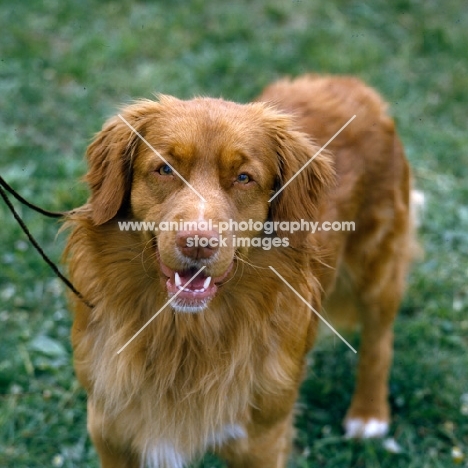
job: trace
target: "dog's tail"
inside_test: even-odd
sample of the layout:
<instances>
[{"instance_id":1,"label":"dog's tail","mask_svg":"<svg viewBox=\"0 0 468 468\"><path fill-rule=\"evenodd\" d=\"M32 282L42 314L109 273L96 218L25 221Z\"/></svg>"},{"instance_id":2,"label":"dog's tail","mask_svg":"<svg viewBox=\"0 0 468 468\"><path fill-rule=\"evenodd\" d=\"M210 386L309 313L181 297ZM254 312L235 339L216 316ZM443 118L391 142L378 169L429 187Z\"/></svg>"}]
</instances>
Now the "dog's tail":
<instances>
[{"instance_id":1,"label":"dog's tail","mask_svg":"<svg viewBox=\"0 0 468 468\"><path fill-rule=\"evenodd\" d=\"M426 201L424 192L416 189L412 189L410 195L410 211L413 224L417 228L420 226L422 217L424 212Z\"/></svg>"},{"instance_id":2,"label":"dog's tail","mask_svg":"<svg viewBox=\"0 0 468 468\"><path fill-rule=\"evenodd\" d=\"M417 230L421 225L424 214L426 203L426 198L424 192L416 189L412 189L410 193L410 210L411 236L412 244L410 248L411 255L413 260L422 259L424 253L421 245L418 241Z\"/></svg>"}]
</instances>

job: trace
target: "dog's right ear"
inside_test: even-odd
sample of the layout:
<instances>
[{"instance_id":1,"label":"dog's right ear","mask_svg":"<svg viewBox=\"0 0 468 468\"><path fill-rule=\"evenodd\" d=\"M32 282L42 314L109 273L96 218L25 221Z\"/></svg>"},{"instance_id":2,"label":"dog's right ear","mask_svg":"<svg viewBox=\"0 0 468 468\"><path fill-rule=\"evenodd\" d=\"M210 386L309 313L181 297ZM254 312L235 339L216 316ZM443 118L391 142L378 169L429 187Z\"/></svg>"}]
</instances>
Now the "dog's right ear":
<instances>
[{"instance_id":1,"label":"dog's right ear","mask_svg":"<svg viewBox=\"0 0 468 468\"><path fill-rule=\"evenodd\" d=\"M127 107L122 112L105 123L102 129L96 136L88 148L86 153L88 161L89 170L85 177L91 191L90 203L92 211L92 220L96 225L100 225L115 217L130 191L132 174L132 162L141 139L127 124L131 125L138 133L144 132L145 123L156 110L158 103L150 101L143 101Z\"/></svg>"}]
</instances>

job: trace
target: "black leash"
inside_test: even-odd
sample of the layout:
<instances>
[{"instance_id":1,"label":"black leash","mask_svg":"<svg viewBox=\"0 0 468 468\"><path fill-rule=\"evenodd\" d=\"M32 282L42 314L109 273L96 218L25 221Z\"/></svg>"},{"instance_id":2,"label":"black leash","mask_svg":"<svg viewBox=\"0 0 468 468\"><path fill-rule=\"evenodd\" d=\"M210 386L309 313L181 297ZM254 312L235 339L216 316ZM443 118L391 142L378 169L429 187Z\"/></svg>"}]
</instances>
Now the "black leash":
<instances>
[{"instance_id":1,"label":"black leash","mask_svg":"<svg viewBox=\"0 0 468 468\"><path fill-rule=\"evenodd\" d=\"M31 203L26 200L20 195L0 176L0 185L12 195L21 203L33 210L48 217L55 218L60 218L64 216L67 212L55 212L46 210Z\"/></svg>"},{"instance_id":2,"label":"black leash","mask_svg":"<svg viewBox=\"0 0 468 468\"><path fill-rule=\"evenodd\" d=\"M6 192L7 191L12 195L20 202L26 206L48 217L55 218L63 218L68 212L56 212L45 210L29 202L22 197L0 176L0 194L12 214L24 233L25 233L32 245L54 272L73 293L88 307L93 308L93 305L88 302L74 286L67 277L63 275L55 264L47 255L30 232L22 219L15 209Z\"/></svg>"}]
</instances>

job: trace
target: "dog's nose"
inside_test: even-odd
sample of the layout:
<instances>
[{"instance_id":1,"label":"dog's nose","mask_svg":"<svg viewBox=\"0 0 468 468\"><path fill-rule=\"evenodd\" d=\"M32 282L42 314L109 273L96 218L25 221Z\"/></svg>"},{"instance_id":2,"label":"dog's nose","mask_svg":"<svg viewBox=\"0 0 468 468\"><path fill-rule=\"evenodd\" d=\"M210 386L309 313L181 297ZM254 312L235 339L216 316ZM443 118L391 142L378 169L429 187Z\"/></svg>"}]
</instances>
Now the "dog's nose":
<instances>
[{"instance_id":1,"label":"dog's nose","mask_svg":"<svg viewBox=\"0 0 468 468\"><path fill-rule=\"evenodd\" d=\"M206 259L211 257L218 251L220 242L220 237L218 233L213 231L179 231L176 235L176 244L181 253L186 256L195 259Z\"/></svg>"}]
</instances>

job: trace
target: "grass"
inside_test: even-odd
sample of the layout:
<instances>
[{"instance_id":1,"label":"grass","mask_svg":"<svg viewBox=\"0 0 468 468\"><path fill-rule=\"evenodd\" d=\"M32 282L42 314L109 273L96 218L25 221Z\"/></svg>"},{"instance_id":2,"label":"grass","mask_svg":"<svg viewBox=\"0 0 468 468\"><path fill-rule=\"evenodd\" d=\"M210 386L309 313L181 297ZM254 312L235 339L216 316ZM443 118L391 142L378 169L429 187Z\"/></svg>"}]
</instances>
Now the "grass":
<instances>
[{"instance_id":1,"label":"grass","mask_svg":"<svg viewBox=\"0 0 468 468\"><path fill-rule=\"evenodd\" d=\"M426 257L415 265L396 328L395 360L391 377L391 402L394 416L390 433L402 450L392 454L380 441L352 442L343 439L340 422L349 401L356 358L340 341L325 336L314 350L298 408L296 446L290 467L365 467L420 468L468 466L468 185L468 135L466 131L468 11L460 1L410 0L363 2L348 0L325 2L267 0L262 2L142 1L55 0L24 2L3 0L0 6L0 172L25 197L51 210L65 210L84 203L88 192L78 180L85 171L83 155L91 136L122 103L160 91L185 98L202 93L246 102L277 77L311 71L356 74L378 89L387 98L414 170L416 185L426 193L427 202L419 233ZM62 286L29 245L4 206L0 205L2 225L0 255L0 467L98 467L96 455L86 435L85 396L74 379L69 338L70 321ZM65 240L57 234L58 225L18 206L30 228L52 257L58 260ZM208 456L199 467L221 467L218 462ZM465 457L460 461L451 454L457 446ZM357 336L347 337L357 346Z\"/></svg>"}]
</instances>

